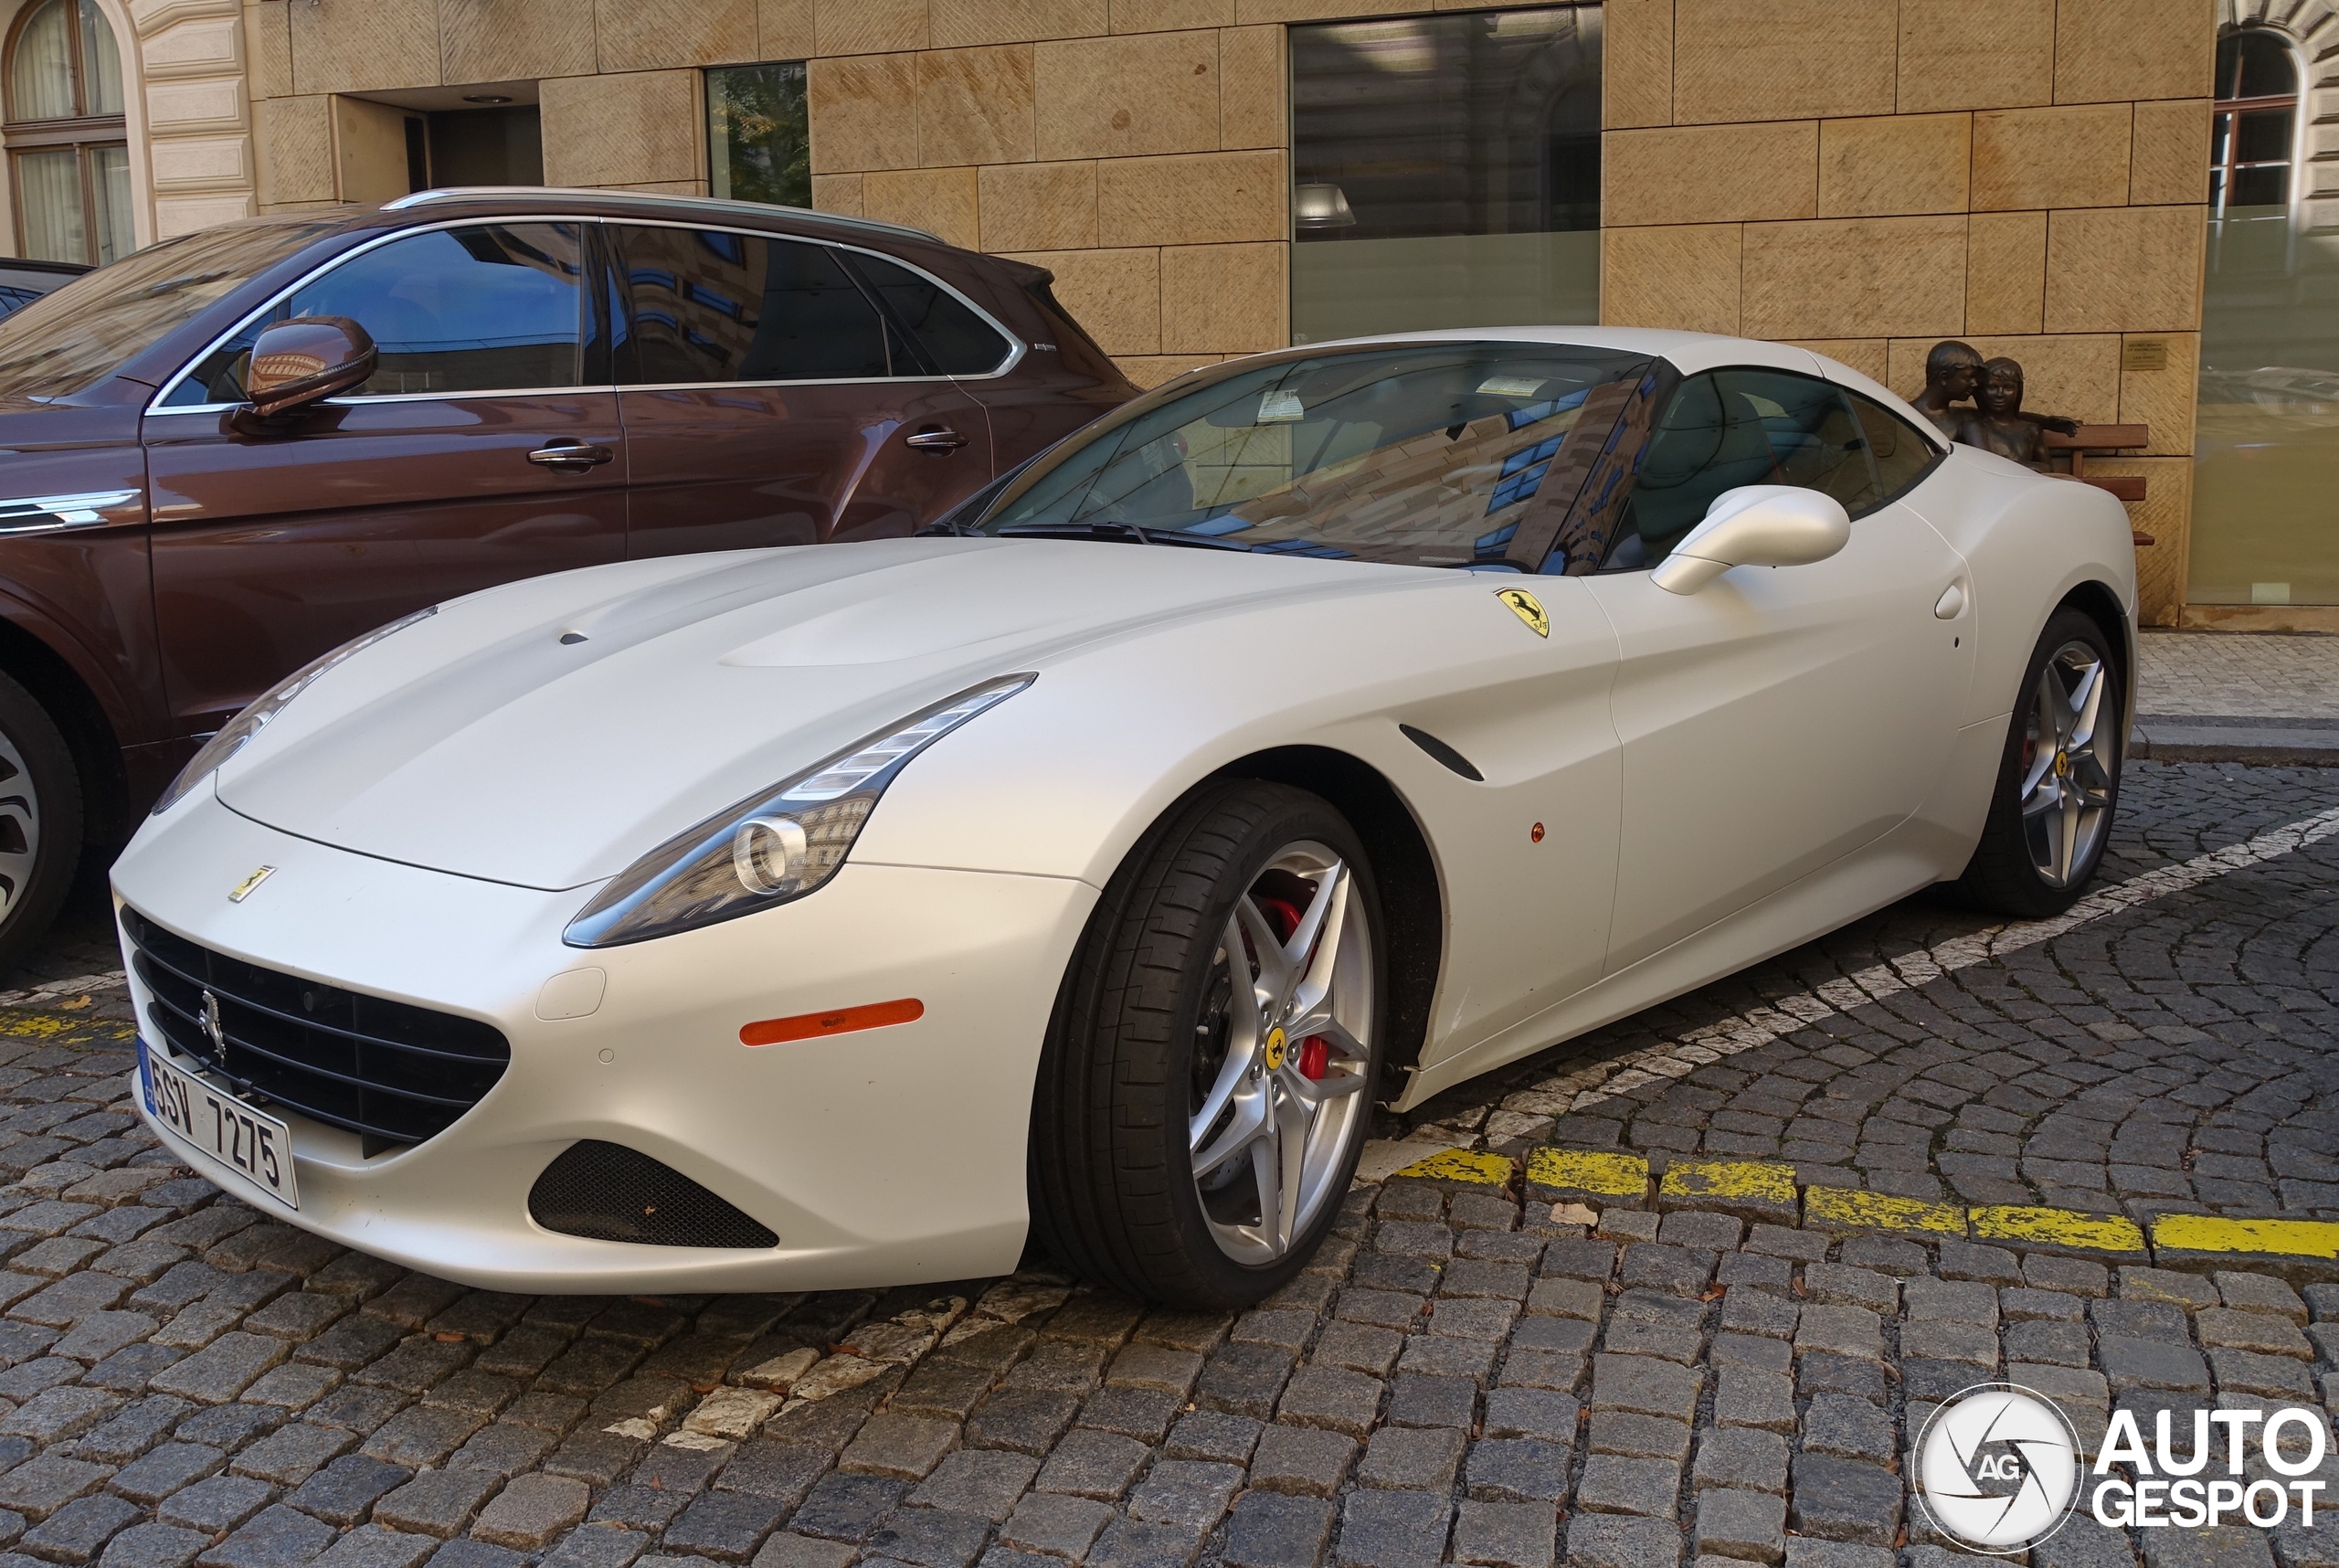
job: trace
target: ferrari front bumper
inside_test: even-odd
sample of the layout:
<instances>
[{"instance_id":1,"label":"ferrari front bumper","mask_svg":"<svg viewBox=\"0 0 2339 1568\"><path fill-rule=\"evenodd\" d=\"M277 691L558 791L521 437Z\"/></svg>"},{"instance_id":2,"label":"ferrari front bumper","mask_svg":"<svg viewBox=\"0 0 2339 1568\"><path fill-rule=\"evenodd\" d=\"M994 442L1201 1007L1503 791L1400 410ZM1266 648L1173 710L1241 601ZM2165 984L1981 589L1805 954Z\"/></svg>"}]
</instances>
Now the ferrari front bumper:
<instances>
[{"instance_id":1,"label":"ferrari front bumper","mask_svg":"<svg viewBox=\"0 0 2339 1568\"><path fill-rule=\"evenodd\" d=\"M546 893L388 862L281 833L228 810L207 789L147 826L112 872L116 901L193 943L267 969L492 1023L511 1044L510 1067L477 1104L438 1136L367 1158L356 1133L273 1107L291 1127L300 1208L295 1212L139 1108L180 1159L265 1212L360 1250L482 1287L517 1292L767 1291L839 1288L968 1277L1012 1268L1026 1231L1025 1151L1034 1072L1050 1008L1095 892L1079 880L850 863L820 893L764 913L674 937L597 951L565 947L560 935L590 890ZM545 1166L580 1139L615 1142L667 1164L778 1234L771 1249L653 1245L588 1239L547 1230L530 1215L529 1192ZM759 1048L741 1044L743 1024L905 999L922 1003L915 1021ZM164 1050L151 991L131 963L131 990L148 1048ZM276 869L239 903L227 895L261 865ZM567 1018L596 988L591 978L547 980L598 969L598 1006Z\"/></svg>"}]
</instances>

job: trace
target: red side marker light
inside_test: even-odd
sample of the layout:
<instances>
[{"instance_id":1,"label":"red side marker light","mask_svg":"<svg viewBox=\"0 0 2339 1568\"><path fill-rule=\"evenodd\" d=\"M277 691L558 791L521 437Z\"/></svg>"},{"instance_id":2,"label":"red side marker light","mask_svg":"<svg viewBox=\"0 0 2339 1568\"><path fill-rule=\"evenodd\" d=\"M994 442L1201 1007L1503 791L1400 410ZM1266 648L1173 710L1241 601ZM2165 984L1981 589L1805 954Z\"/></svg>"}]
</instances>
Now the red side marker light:
<instances>
[{"instance_id":1,"label":"red side marker light","mask_svg":"<svg viewBox=\"0 0 2339 1568\"><path fill-rule=\"evenodd\" d=\"M750 1022L740 1029L740 1042L746 1046L763 1046L833 1035L914 1022L923 1016L925 1007L918 999L904 999L831 1011Z\"/></svg>"}]
</instances>

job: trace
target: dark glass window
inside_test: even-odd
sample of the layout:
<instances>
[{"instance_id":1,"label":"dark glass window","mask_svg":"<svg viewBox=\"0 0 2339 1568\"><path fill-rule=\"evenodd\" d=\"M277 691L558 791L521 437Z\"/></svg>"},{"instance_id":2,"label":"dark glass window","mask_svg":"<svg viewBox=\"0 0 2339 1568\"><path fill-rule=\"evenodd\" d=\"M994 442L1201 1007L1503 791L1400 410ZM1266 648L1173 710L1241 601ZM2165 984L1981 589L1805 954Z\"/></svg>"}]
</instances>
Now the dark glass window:
<instances>
[{"instance_id":1,"label":"dark glass window","mask_svg":"<svg viewBox=\"0 0 2339 1568\"><path fill-rule=\"evenodd\" d=\"M1414 328L1597 320L1602 26L1599 6L1560 6L1291 26L1289 30L1294 177L1293 324L1296 342Z\"/></svg>"},{"instance_id":2,"label":"dark glass window","mask_svg":"<svg viewBox=\"0 0 2339 1568\"><path fill-rule=\"evenodd\" d=\"M854 253L849 260L881 298L896 321L908 331L932 368L949 375L980 375L995 369L1010 351L1009 342L978 314L932 280L892 261L864 253Z\"/></svg>"},{"instance_id":3,"label":"dark glass window","mask_svg":"<svg viewBox=\"0 0 2339 1568\"><path fill-rule=\"evenodd\" d=\"M1905 490L1935 458L1935 449L1888 411L1817 377L1752 368L1721 370L1692 376L1681 383L1652 429L1617 536L1603 570L1641 569L1656 565L1704 516L1720 495L1741 486L1772 484L1812 488L1832 496L1856 519Z\"/></svg>"},{"instance_id":4,"label":"dark glass window","mask_svg":"<svg viewBox=\"0 0 2339 1568\"><path fill-rule=\"evenodd\" d=\"M921 368L890 339L876 306L827 246L725 231L643 226L611 227L630 306L630 329L619 354L619 380L630 385L753 381L855 379L918 374Z\"/></svg>"},{"instance_id":5,"label":"dark glass window","mask_svg":"<svg viewBox=\"0 0 2339 1568\"><path fill-rule=\"evenodd\" d=\"M583 248L576 225L511 223L414 233L361 253L291 294L209 354L172 393L165 406L242 401L244 372L253 343L267 323L302 316L333 315L355 319L375 338L380 363L360 395L451 394L565 387L582 384Z\"/></svg>"},{"instance_id":6,"label":"dark glass window","mask_svg":"<svg viewBox=\"0 0 2339 1568\"><path fill-rule=\"evenodd\" d=\"M807 207L811 206L805 67L802 62L776 62L707 69L705 73L711 194L716 197Z\"/></svg>"}]
</instances>

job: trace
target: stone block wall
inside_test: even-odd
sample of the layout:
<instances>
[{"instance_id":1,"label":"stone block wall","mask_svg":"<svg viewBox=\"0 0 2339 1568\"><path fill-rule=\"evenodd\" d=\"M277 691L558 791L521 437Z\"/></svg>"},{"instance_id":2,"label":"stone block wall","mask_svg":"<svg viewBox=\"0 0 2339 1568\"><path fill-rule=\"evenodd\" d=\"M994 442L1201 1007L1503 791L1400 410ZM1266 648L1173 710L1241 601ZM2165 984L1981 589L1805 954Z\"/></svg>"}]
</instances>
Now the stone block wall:
<instances>
[{"instance_id":1,"label":"stone block wall","mask_svg":"<svg viewBox=\"0 0 2339 1568\"><path fill-rule=\"evenodd\" d=\"M2174 625L2184 597L2203 266L2217 0L1608 0L1603 154L1603 317L1613 323L1675 326L1800 342L1913 394L1930 344L1949 336L2025 363L2028 406L2092 420L2148 423L2150 451L2103 471L2145 474L2150 494L2131 511L2157 543L2138 552L2148 620Z\"/></svg>"}]
</instances>

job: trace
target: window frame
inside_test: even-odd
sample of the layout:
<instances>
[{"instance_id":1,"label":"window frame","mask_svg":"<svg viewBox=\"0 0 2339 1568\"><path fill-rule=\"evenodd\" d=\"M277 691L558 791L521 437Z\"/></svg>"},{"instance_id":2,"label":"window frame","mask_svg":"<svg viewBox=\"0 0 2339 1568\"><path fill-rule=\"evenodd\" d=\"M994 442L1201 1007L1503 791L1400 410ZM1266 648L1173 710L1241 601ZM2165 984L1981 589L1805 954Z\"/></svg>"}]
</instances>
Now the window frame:
<instances>
[{"instance_id":1,"label":"window frame","mask_svg":"<svg viewBox=\"0 0 2339 1568\"><path fill-rule=\"evenodd\" d=\"M2223 83L2213 84L2210 215L2212 223L2221 225L2228 216L2236 175L2245 170L2281 167L2284 172L2283 208L2294 208L2298 196L2304 75L2297 46L2288 34L2276 27L2242 25L2222 34L2217 42L2255 35L2269 38L2289 57L2293 87L2290 93L2231 99L2214 95ZM2238 156L2240 117L2247 112L2283 109L2291 111L2291 143L2281 159L2240 160ZM2226 122L2221 156L2217 156L2218 121Z\"/></svg>"},{"instance_id":2,"label":"window frame","mask_svg":"<svg viewBox=\"0 0 2339 1568\"><path fill-rule=\"evenodd\" d=\"M88 112L90 78L78 0L62 0L68 14L69 61L76 114L37 121L18 118L14 95L14 67L23 33L43 5L26 5L11 22L0 49L0 146L6 154L11 213L17 245L22 245L28 228L24 203L24 181L18 170L22 154L69 148L75 153L84 243L82 261L93 267L103 263L99 249L99 194L94 153L117 146L127 151L126 111L96 114ZM101 10L100 15L119 52L119 37ZM130 91L130 73L124 70L124 92Z\"/></svg>"},{"instance_id":3,"label":"window frame","mask_svg":"<svg viewBox=\"0 0 2339 1568\"><path fill-rule=\"evenodd\" d=\"M1901 501L1937 471L1949 457L1950 446L1857 388L1823 374L1773 366L1747 364L1714 365L1686 374L1664 361L1676 374L1671 385L1661 388L1665 401L1650 420L1638 446L1644 450L1681 390L1699 378L1730 373L1754 374L1791 377L1821 384L1843 397L1868 448L1870 463L1875 464L1873 440L1859 412L1858 402L1867 402L1918 436L1930 456L1904 484L1854 511L1846 510L1855 523ZM1599 562L1572 575L1621 576L1654 569L1659 560L1631 567L1608 567L1606 562L1624 540L1621 535L1605 542ZM1640 450L1628 454L1635 480L1616 501L1619 513L1629 504L1637 484Z\"/></svg>"},{"instance_id":4,"label":"window frame","mask_svg":"<svg viewBox=\"0 0 2339 1568\"><path fill-rule=\"evenodd\" d=\"M902 256L820 238L733 224L700 223L646 216L523 212L469 216L392 228L330 257L282 287L201 346L164 380L144 409L147 415L217 414L241 407L239 403L165 404L167 400L209 355L301 291L353 260L385 245L418 234L488 225L537 223L578 225L587 270L587 307L598 320L608 306L619 263L611 226L657 227L735 233L753 238L789 240L880 258L915 272L965 305L1010 345L1000 365L984 374L789 380L619 384L617 380L612 338L601 355L608 380L589 380L569 387L502 388L463 392L359 395L325 399L334 407L418 401L460 401L471 399L628 391L719 389L728 387L984 381L1009 375L1030 350L1022 339L965 293ZM880 302L871 301L884 321L894 320ZM847 269L859 289L858 273Z\"/></svg>"}]
</instances>

